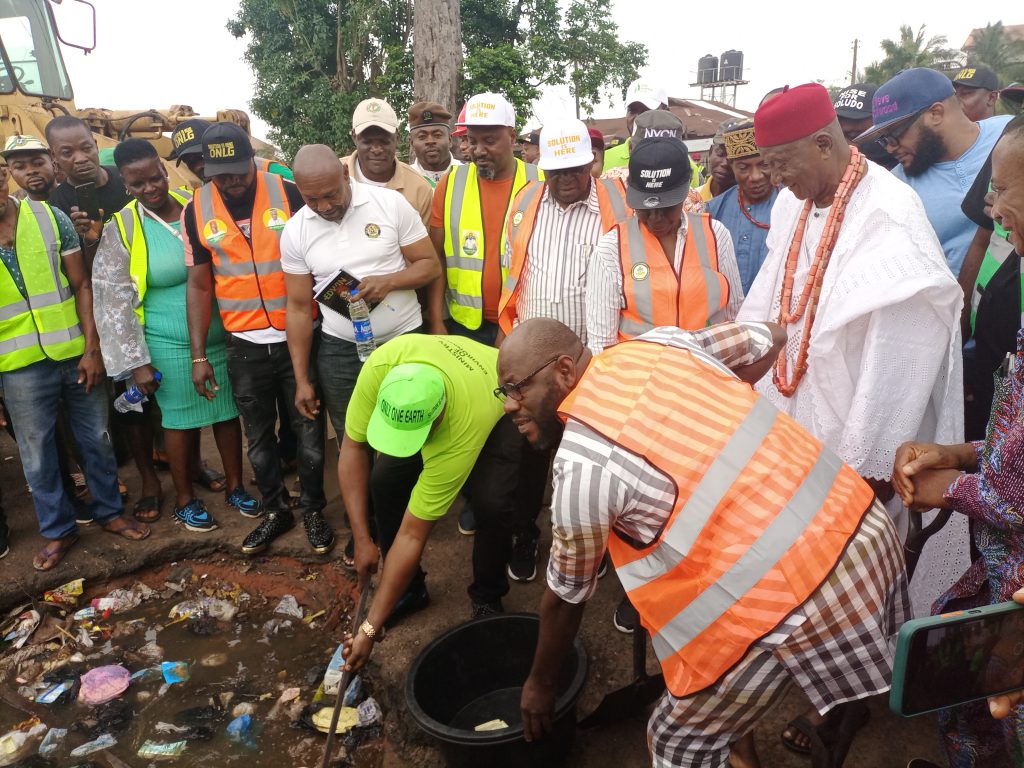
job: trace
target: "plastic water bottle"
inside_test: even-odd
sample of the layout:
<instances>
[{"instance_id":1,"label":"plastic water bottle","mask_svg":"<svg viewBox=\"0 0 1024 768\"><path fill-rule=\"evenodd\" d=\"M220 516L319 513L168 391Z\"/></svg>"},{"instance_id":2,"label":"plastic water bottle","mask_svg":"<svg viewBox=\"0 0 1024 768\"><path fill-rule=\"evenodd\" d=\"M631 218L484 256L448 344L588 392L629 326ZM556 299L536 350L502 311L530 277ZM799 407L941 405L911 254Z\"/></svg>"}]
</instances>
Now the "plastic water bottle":
<instances>
[{"instance_id":1,"label":"plastic water bottle","mask_svg":"<svg viewBox=\"0 0 1024 768\"><path fill-rule=\"evenodd\" d=\"M133 383L125 392L115 399L114 404L115 410L119 413L126 413L130 411L135 411L140 413L143 411L142 404L148 401L148 396ZM162 374L158 371L154 371L154 379L158 383L162 380Z\"/></svg>"},{"instance_id":2,"label":"plastic water bottle","mask_svg":"<svg viewBox=\"0 0 1024 768\"><path fill-rule=\"evenodd\" d=\"M350 299L349 312L357 348L357 354L360 361L366 361L372 352L376 349L376 345L370 320L370 311L364 299ZM353 289L349 296L354 296L359 292Z\"/></svg>"}]
</instances>

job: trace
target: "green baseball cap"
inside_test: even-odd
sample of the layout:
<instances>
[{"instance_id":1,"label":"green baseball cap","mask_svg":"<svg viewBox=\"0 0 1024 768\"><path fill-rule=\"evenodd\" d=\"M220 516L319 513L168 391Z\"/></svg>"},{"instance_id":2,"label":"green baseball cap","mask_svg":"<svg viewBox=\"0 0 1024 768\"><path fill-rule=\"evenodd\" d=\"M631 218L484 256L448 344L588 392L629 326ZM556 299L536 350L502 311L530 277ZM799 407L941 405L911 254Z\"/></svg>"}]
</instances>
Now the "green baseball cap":
<instances>
[{"instance_id":1,"label":"green baseball cap","mask_svg":"<svg viewBox=\"0 0 1024 768\"><path fill-rule=\"evenodd\" d=\"M396 366L386 375L379 388L376 405L367 427L367 440L374 449L384 454L401 458L413 456L421 450L427 439L434 421L445 407L446 396L443 378L435 366L419 363L409 363Z\"/></svg>"}]
</instances>

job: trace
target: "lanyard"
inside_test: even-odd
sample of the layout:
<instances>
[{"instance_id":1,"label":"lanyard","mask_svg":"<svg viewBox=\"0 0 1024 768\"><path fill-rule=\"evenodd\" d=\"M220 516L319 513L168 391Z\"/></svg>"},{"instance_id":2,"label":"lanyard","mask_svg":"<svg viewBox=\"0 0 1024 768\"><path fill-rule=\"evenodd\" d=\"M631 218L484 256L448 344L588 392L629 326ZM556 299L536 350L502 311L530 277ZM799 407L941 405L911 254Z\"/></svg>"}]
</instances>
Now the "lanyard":
<instances>
[{"instance_id":1,"label":"lanyard","mask_svg":"<svg viewBox=\"0 0 1024 768\"><path fill-rule=\"evenodd\" d=\"M140 202L139 207L145 216L147 215L160 224L180 242L183 242L181 233L161 218L147 208Z\"/></svg>"}]
</instances>

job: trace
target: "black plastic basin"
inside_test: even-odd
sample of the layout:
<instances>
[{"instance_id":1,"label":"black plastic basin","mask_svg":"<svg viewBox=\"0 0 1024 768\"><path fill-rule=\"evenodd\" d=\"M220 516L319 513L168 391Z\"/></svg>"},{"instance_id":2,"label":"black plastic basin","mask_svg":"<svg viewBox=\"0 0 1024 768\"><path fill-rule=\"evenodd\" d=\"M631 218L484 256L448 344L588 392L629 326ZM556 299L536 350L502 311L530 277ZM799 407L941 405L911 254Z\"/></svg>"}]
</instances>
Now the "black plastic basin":
<instances>
[{"instance_id":1,"label":"black plastic basin","mask_svg":"<svg viewBox=\"0 0 1024 768\"><path fill-rule=\"evenodd\" d=\"M560 765L569 753L575 736L576 704L586 678L586 654L578 637L561 671L553 732L545 738L531 743L525 742L519 707L521 687L529 672L538 638L539 618L536 614L503 614L469 622L453 628L430 643L415 660L407 678L405 690L408 707L417 724L438 741L450 767L522 768ZM476 732L475 726L497 718L503 719L510 727L495 731Z\"/></svg>"}]
</instances>

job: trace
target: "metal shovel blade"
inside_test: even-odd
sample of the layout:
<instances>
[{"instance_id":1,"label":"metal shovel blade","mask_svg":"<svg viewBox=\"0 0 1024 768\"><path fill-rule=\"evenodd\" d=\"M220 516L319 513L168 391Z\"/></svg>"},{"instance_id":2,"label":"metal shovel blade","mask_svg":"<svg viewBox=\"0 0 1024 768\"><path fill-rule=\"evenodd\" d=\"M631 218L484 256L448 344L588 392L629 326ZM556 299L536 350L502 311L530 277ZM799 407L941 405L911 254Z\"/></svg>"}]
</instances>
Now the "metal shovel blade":
<instances>
[{"instance_id":1,"label":"metal shovel blade","mask_svg":"<svg viewBox=\"0 0 1024 768\"><path fill-rule=\"evenodd\" d=\"M618 722L643 710L657 699L665 689L664 676L660 673L651 677L646 671L646 647L647 631L637 622L633 635L633 663L635 679L626 686L610 693L605 696L594 711L576 724L579 729L587 729Z\"/></svg>"}]
</instances>

